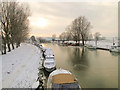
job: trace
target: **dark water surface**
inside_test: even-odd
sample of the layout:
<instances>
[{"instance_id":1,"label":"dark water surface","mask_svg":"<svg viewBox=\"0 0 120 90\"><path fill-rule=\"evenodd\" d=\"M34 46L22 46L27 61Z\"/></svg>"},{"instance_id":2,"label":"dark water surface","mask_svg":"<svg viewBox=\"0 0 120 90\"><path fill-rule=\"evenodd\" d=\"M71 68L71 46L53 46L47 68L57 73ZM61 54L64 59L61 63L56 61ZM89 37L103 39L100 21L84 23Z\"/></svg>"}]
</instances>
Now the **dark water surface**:
<instances>
[{"instance_id":1,"label":"dark water surface","mask_svg":"<svg viewBox=\"0 0 120 90\"><path fill-rule=\"evenodd\" d=\"M62 68L68 70L77 78L79 83L82 88L118 88L118 55L115 53L110 53L109 51L99 50L91 50L86 48L80 47L76 47L68 46L70 47L64 46L60 46L56 44L43 44L44 46L52 49L55 56L55 60L57 65L57 68L61 67Z\"/></svg>"}]
</instances>

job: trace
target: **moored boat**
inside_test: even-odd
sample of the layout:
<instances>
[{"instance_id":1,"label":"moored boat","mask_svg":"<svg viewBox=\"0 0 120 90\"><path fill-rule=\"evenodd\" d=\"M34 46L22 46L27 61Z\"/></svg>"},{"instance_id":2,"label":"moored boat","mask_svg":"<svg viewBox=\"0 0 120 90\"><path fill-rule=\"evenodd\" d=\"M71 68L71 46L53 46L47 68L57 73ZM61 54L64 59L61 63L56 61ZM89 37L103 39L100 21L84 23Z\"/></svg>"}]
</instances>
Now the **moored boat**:
<instances>
[{"instance_id":1,"label":"moored boat","mask_svg":"<svg viewBox=\"0 0 120 90\"><path fill-rule=\"evenodd\" d=\"M112 47L108 50L111 52L115 52L120 53L120 46L110 46Z\"/></svg>"},{"instance_id":2,"label":"moored boat","mask_svg":"<svg viewBox=\"0 0 120 90\"><path fill-rule=\"evenodd\" d=\"M43 49L43 46L39 44L39 48L42 49Z\"/></svg>"},{"instance_id":3,"label":"moored boat","mask_svg":"<svg viewBox=\"0 0 120 90\"><path fill-rule=\"evenodd\" d=\"M51 72L56 69L56 64L54 59L54 55L51 49L49 48L44 48L43 55L44 59L43 64L43 66L46 71Z\"/></svg>"},{"instance_id":4,"label":"moored boat","mask_svg":"<svg viewBox=\"0 0 120 90\"><path fill-rule=\"evenodd\" d=\"M52 90L57 89L80 89L81 88L78 83L76 78L72 75L73 74L68 71L63 69L58 69L56 70L51 73L50 74L48 78L47 84L47 88L51 88Z\"/></svg>"},{"instance_id":5,"label":"moored boat","mask_svg":"<svg viewBox=\"0 0 120 90\"><path fill-rule=\"evenodd\" d=\"M43 62L43 67L44 67L46 71L51 72L56 69L56 64L54 58L55 57L46 57L44 61Z\"/></svg>"},{"instance_id":6,"label":"moored boat","mask_svg":"<svg viewBox=\"0 0 120 90\"><path fill-rule=\"evenodd\" d=\"M54 58L54 55L51 49L47 48L46 48L44 52L45 58L50 57Z\"/></svg>"}]
</instances>

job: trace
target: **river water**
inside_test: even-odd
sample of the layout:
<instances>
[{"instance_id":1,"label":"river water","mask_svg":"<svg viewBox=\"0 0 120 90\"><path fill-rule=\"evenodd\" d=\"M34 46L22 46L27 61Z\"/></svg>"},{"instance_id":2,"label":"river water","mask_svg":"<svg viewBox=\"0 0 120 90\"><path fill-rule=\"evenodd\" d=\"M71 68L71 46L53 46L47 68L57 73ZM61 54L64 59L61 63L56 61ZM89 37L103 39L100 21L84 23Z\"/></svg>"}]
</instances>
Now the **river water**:
<instances>
[{"instance_id":1,"label":"river water","mask_svg":"<svg viewBox=\"0 0 120 90\"><path fill-rule=\"evenodd\" d=\"M116 53L110 53L109 51L99 50L93 50L81 47L65 46L60 46L56 44L48 43L50 44L43 44L44 47L47 47L52 49L55 56L55 58L56 64L58 69L59 67L70 71L77 79L79 83L82 88L118 88L118 54Z\"/></svg>"}]
</instances>

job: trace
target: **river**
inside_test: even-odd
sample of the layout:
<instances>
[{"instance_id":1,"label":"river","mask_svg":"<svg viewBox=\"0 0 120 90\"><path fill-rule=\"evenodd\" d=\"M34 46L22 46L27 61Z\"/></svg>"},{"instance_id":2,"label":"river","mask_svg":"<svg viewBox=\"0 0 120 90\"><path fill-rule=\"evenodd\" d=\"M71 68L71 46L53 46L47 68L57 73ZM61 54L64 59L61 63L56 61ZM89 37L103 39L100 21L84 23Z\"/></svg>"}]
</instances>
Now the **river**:
<instances>
[{"instance_id":1,"label":"river","mask_svg":"<svg viewBox=\"0 0 120 90\"><path fill-rule=\"evenodd\" d=\"M85 48L87 47L82 47L64 46L60 46L56 44L48 43L50 44L41 44L45 47L51 48L52 49L55 56L55 59L57 67L57 68L61 67L60 68L68 70L76 77L79 83L82 88L118 88L118 54L116 53L110 53L109 51L101 50L92 50Z\"/></svg>"}]
</instances>

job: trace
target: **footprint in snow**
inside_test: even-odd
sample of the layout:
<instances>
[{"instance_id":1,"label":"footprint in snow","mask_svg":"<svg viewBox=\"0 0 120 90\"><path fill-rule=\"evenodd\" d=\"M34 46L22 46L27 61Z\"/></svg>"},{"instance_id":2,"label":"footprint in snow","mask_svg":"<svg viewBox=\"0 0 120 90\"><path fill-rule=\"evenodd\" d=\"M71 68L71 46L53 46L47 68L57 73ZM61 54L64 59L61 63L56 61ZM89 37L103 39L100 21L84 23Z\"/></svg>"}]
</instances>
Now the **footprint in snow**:
<instances>
[{"instance_id":1,"label":"footprint in snow","mask_svg":"<svg viewBox=\"0 0 120 90\"><path fill-rule=\"evenodd\" d=\"M7 73L8 74L10 74L9 70Z\"/></svg>"}]
</instances>

